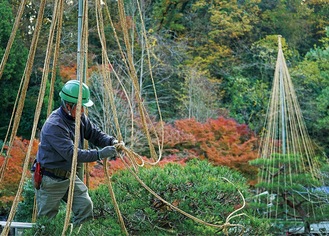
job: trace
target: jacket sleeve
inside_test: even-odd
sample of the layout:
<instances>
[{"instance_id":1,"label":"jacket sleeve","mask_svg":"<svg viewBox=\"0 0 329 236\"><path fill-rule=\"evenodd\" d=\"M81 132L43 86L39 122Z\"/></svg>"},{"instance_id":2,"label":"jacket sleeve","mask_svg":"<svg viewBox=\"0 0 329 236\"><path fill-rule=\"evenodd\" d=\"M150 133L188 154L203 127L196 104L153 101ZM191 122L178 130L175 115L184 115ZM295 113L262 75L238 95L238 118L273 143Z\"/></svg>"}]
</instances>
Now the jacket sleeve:
<instances>
[{"instance_id":1,"label":"jacket sleeve","mask_svg":"<svg viewBox=\"0 0 329 236\"><path fill-rule=\"evenodd\" d=\"M42 141L39 147L39 157L42 164L44 164L44 167L53 168L60 168L70 170L72 164L72 160L74 149L74 140L73 142L71 131L62 126L55 124L48 123L44 126L44 130L42 134ZM93 162L98 160L98 152L96 149L86 150L78 148L78 162Z\"/></svg>"},{"instance_id":2,"label":"jacket sleeve","mask_svg":"<svg viewBox=\"0 0 329 236\"><path fill-rule=\"evenodd\" d=\"M82 119L82 123L84 127L84 138L86 139L94 145L98 147L112 146L113 145L113 141L117 139L116 138L105 133L106 132L101 131L99 127L98 127L93 123L91 122L87 116L83 115Z\"/></svg>"}]
</instances>

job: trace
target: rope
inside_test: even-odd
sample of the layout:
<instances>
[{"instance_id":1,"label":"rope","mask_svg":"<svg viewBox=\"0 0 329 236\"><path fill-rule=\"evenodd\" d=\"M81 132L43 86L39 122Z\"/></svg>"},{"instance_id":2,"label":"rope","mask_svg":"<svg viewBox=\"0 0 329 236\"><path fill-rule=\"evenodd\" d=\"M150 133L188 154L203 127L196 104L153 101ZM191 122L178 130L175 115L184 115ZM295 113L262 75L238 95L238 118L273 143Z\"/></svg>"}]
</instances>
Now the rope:
<instances>
[{"instance_id":1,"label":"rope","mask_svg":"<svg viewBox=\"0 0 329 236\"><path fill-rule=\"evenodd\" d=\"M157 142L159 147L159 156L155 162L147 162L151 165L156 165L161 159L163 142L163 138L161 144L160 143L159 138L154 128L151 120L148 116L145 108L141 99L140 91L136 74L137 74L133 63L133 57L131 53L130 45L128 35L128 31L127 24L125 18L124 7L122 1L118 1L118 5L120 18L120 23L124 33L125 45L127 49L128 59L125 55L122 48L117 34L113 22L112 18L107 6L106 2L104 2L107 15L107 17L113 30L114 35L122 57L123 61L128 69L129 76L132 80L135 91L135 97L137 101L140 116L142 120L143 130L146 135L149 144L151 155L151 159L154 160L156 159L156 153L148 130L148 126L146 120L149 120L149 124L151 125L153 132L156 137ZM114 69L113 67L114 76L115 75L121 85L123 84ZM158 99L155 92L156 101L159 112L160 113L160 111ZM131 112L132 122L132 127L134 122L133 114ZM102 43L103 50L106 51L106 47ZM149 67L151 71L150 59L148 58L149 63ZM154 85L153 76L151 76L153 86ZM129 98L126 92L125 93L126 97ZM132 107L130 102L128 106ZM146 35L144 32L144 38ZM161 120L162 118L161 114L160 116ZM153 90L155 91L155 86ZM145 161L143 159L143 164Z\"/></svg>"},{"instance_id":2,"label":"rope","mask_svg":"<svg viewBox=\"0 0 329 236\"><path fill-rule=\"evenodd\" d=\"M105 163L104 166L104 171L106 175L106 180L109 192L114 206L116 212L119 219L119 221L121 228L126 235L130 235L129 234L125 226L123 218L119 208L118 204L116 200L115 193L114 193L112 184L110 175L109 174L107 166L107 159L104 159L103 163Z\"/></svg>"},{"instance_id":3,"label":"rope","mask_svg":"<svg viewBox=\"0 0 329 236\"><path fill-rule=\"evenodd\" d=\"M106 49L106 43L104 31L103 17L102 14L101 5L100 1L96 1L96 20L98 32L102 47L103 48L102 53L102 68L101 72L105 81L109 74L108 70L106 70L104 61L108 57ZM111 179L108 173L107 168L107 163L106 158L103 163L105 163L104 168L104 172L106 173L108 189L114 206L115 210L117 214L122 231L127 235L128 235L127 229L126 229L123 218L116 200L111 181ZM109 78L108 83L104 81L105 89L110 92L108 92L109 97L115 124L116 130L117 135L118 133L118 138L121 142L122 141L122 137L121 133L117 114L117 110L115 104L114 97L114 93L109 91L113 91L113 87L110 79Z\"/></svg>"},{"instance_id":4,"label":"rope","mask_svg":"<svg viewBox=\"0 0 329 236\"><path fill-rule=\"evenodd\" d=\"M142 166L145 164L145 160L136 153L129 149L118 144L116 147L118 152L123 151L126 155L132 167L120 156L126 166L141 185L157 198L169 206L174 209L195 221L205 225L219 228L227 232L228 227L238 226L243 228L243 226L236 224L230 224L229 221L235 217L244 215L246 214L240 214L236 215L234 214L245 207L245 201L240 191L238 192L242 197L244 203L243 206L230 214L223 225L217 225L208 223L197 218L188 213L185 212L166 201L158 195L143 182L131 168L137 171L136 165ZM115 38L116 38L120 51L126 65L130 69L128 73L132 79L135 90L140 113L143 123L144 131L147 135L148 141L150 144L151 140L146 123L145 109L140 99L140 93L135 70L133 63L127 29L122 1L118 0L118 4L120 21L124 34L124 40L128 56L128 64L118 39L108 8L106 7L108 17L113 28ZM97 0L96 15L96 19L99 36L102 47L102 57L103 61L102 65L102 76L104 79L109 77L107 71L104 65L104 61L109 61L107 54L105 37L103 23L103 18L102 18L100 2ZM126 234L127 233L113 190L110 177L107 170L107 163L105 160L104 170L106 174L109 192L119 219L121 227ZM111 79L104 83L107 92L109 96L115 123L117 129L119 140L122 138L117 119L115 105L113 95L114 94ZM148 46L145 27L143 26L143 36L146 41L146 45ZM149 48L147 46L148 56L148 64L151 72L151 66L149 52ZM155 84L151 73L153 87L158 105L158 99L156 95ZM160 153L162 152L163 140L161 145L158 143ZM118 77L114 69L113 69L115 76ZM161 155L157 162L149 164L155 164L160 160ZM158 107L159 113L160 111L159 105ZM137 164L139 160L141 164ZM151 156L152 154L152 147L151 149ZM164 136L162 132L162 138ZM229 182L226 178L225 180ZM160 116L162 121L161 114ZM130 102L129 104L131 108Z\"/></svg>"},{"instance_id":5,"label":"rope","mask_svg":"<svg viewBox=\"0 0 329 236\"><path fill-rule=\"evenodd\" d=\"M19 186L8 217L6 226L4 228L1 235L6 235L9 233L10 225L14 217L20 198L21 194L23 190L25 179L28 169L30 161L30 156L33 145L35 135L39 118L40 116L43 100L45 92L47 79L49 71L49 62L51 53L50 49L52 45L54 28L56 23L56 19L52 23L48 41L47 48L46 56L42 78L42 84L41 84L36 108L33 125L30 142L29 145L26 157L24 162L22 174ZM38 36L40 31L46 1L42 0L40 4L39 14L38 15L36 27L36 31L34 35L37 41ZM30 73L26 73L27 77ZM54 10L54 14L57 12ZM55 9L57 6L55 4ZM34 43L34 48L36 45ZM33 64L33 59L32 62Z\"/></svg>"},{"instance_id":6,"label":"rope","mask_svg":"<svg viewBox=\"0 0 329 236\"><path fill-rule=\"evenodd\" d=\"M124 9L124 4L122 0L117 0L118 5L120 24L123 31L123 36L125 45L127 49L126 51L128 59L128 63L129 73L131 77L135 91L135 98L137 101L140 116L143 127L144 132L147 138L150 151L151 158L153 161L157 160L157 155L153 144L151 138L148 128L145 114L146 112L145 108L141 99L140 88L139 89L138 79L136 75L137 74L134 66L133 57L131 49L127 24L126 19L126 15Z\"/></svg>"},{"instance_id":7,"label":"rope","mask_svg":"<svg viewBox=\"0 0 329 236\"><path fill-rule=\"evenodd\" d=\"M117 137L119 141L122 141L122 136L118 119L114 96L112 83L111 79L106 80L106 78L109 78L109 73L107 69L105 67L106 63L105 63L107 58L108 58L106 47L106 43L104 30L104 26L100 0L99 0L97 1L96 2L96 20L98 32L102 47L102 68L101 72L104 79L104 84L108 92L111 107L114 119L114 121L116 129Z\"/></svg>"},{"instance_id":8,"label":"rope","mask_svg":"<svg viewBox=\"0 0 329 236\"><path fill-rule=\"evenodd\" d=\"M37 214L36 199L36 195L35 193L33 204L32 221L31 219L32 223L35 223L37 218Z\"/></svg>"},{"instance_id":9,"label":"rope","mask_svg":"<svg viewBox=\"0 0 329 236\"><path fill-rule=\"evenodd\" d=\"M63 7L63 0L59 0L54 7L53 19L50 30L43 75L34 119L32 133L27 155L24 163L22 177L7 223L1 235L8 235L9 226L13 219L23 187L24 182L30 160L30 155L40 115L48 77L51 52L55 28L58 27L53 63L51 85L54 86L55 70L55 66L57 62L58 56L60 36L60 31L62 23ZM120 21L124 34L124 40L127 51L128 58L123 60L127 63L128 73L132 80L135 91L135 95L144 130L150 147L151 159L155 160L157 156L151 138L147 122L151 120L147 113L142 101L140 90L133 61L133 57L128 36L128 30L124 10L123 1L119 0L118 3ZM210 226L219 228L227 232L226 228L234 226L244 227L238 224L230 224L229 221L235 217L245 215L236 213L245 207L245 202L242 193L238 190L244 202L243 206L230 214L223 225L219 225L208 223L191 215L179 209L163 199L158 195L143 182L132 169L137 170L136 165L143 166L145 162L138 154L122 146L116 146L118 151L123 151L128 157L131 167L124 161L129 170L142 186L146 189L153 195L175 210L197 222ZM16 113L14 123L12 137L16 135L17 130L21 115L32 68L33 62L43 17L43 13L46 0L40 2L40 8L29 54L28 61L24 73L24 80L21 97ZM75 125L75 132L74 149L67 206L66 215L62 235L64 235L68 228L72 206L74 190L74 186L77 163L77 157L79 137L80 121L78 118ZM128 235L126 228L117 203L115 197L112 186L111 179L108 172L106 163L103 168L106 173L109 190L117 212L123 230ZM115 122L119 139L122 139L114 101L112 84L105 81L105 86L108 93L113 113L115 118ZM103 18L100 10L97 15L99 32L102 44L103 51L102 56L103 61L109 61L106 52L105 35L104 33ZM85 0L84 13L84 19L82 39L83 42L82 51L87 52L87 41L88 37L87 30L87 4ZM82 84L81 82L77 108L77 117L81 116ZM160 160L163 147L163 132L161 145L156 132L154 132L158 142L159 150L159 156L156 162L149 164L155 164ZM160 116L162 120L152 73L150 72L154 91ZM148 63L151 72L149 49L147 45ZM143 36L148 46L145 28L143 26ZM103 71L104 79L109 77L103 65ZM52 87L50 93L50 98L54 97ZM100 9L100 3L98 0L96 8ZM80 66L86 61L80 60ZM150 121L153 132L155 130ZM50 104L47 111L50 112ZM106 8L109 17L110 17L108 9ZM77 73L83 73L83 70ZM120 154L122 161L124 159ZM129 106L132 107L130 101ZM118 41L117 35L115 35Z\"/></svg>"},{"instance_id":10,"label":"rope","mask_svg":"<svg viewBox=\"0 0 329 236\"><path fill-rule=\"evenodd\" d=\"M6 63L9 56L10 52L12 46L18 29L20 20L22 19L22 17L27 0L22 0L16 16L12 31L6 47L6 49L1 62L0 67L0 78L1 80L4 69Z\"/></svg>"},{"instance_id":11,"label":"rope","mask_svg":"<svg viewBox=\"0 0 329 236\"><path fill-rule=\"evenodd\" d=\"M294 174L300 174L309 173L313 179L323 185L324 181L319 172L320 169L314 146L308 134L294 88L284 56L281 43L281 36L278 36L278 51L273 82L273 86L268 110L266 116L266 134L262 137L259 150L259 157L269 159L260 171L259 181L267 183L274 190L270 192L266 200L268 204L273 204L273 210L268 213L268 218L282 218L281 213L282 203L280 197L284 197L284 193L282 189L293 188L296 184L293 178ZM286 217L290 214L294 215L295 221L299 217L306 218L312 215L320 215L315 213L315 207L311 200L309 191L305 202L310 202L310 208L308 213L304 215L299 215L298 210L302 203L297 201L297 198L291 197L292 205L285 204L283 210L287 212ZM282 166L278 166L279 158L284 158ZM258 197L264 189L257 189ZM272 193L277 196L275 200L271 199ZM316 208L317 213L323 210L320 208Z\"/></svg>"},{"instance_id":12,"label":"rope","mask_svg":"<svg viewBox=\"0 0 329 236\"><path fill-rule=\"evenodd\" d=\"M52 110L53 102L54 90L54 86L56 78L56 67L59 55L60 48L60 44L62 29L63 19L62 17L58 17L56 41L54 52L54 56L52 66L53 64L52 71L52 75L50 84L50 88L48 102L47 116L49 116ZM64 11L63 2L63 0L60 4L58 12L59 16L63 16Z\"/></svg>"},{"instance_id":13,"label":"rope","mask_svg":"<svg viewBox=\"0 0 329 236\"><path fill-rule=\"evenodd\" d=\"M139 1L140 0L137 0L138 9L140 17L141 24L143 37L145 41L145 43L147 54L147 59L150 75L150 76L152 83L153 90L155 98L158 111L161 134L162 140L161 138L161 142L158 142L158 144L160 156L155 164L156 164L160 161L163 148L164 140L164 132L163 121L161 111L159 104L157 93L153 76L151 60L149 59L151 58L150 53L148 38L146 32L144 21L142 15L141 7Z\"/></svg>"},{"instance_id":14,"label":"rope","mask_svg":"<svg viewBox=\"0 0 329 236\"><path fill-rule=\"evenodd\" d=\"M3 143L5 144L7 141L8 137L10 133L10 128L14 120L15 114L15 113L19 99L19 95L21 90L22 90L23 80L23 78L20 83L20 85L18 91L13 108L13 109L8 127ZM0 169L0 183L2 182L6 168L8 164L9 158L5 158L5 160ZM12 139L9 143L9 149L8 149L6 157L8 157L10 153L10 150L12 147L13 140ZM1 153L3 153L5 145L4 144L1 148L0 154Z\"/></svg>"},{"instance_id":15,"label":"rope","mask_svg":"<svg viewBox=\"0 0 329 236\"><path fill-rule=\"evenodd\" d=\"M71 214L73 201L74 191L74 184L76 176L77 169L78 147L80 136L80 128L81 120L76 118L75 123L75 130L74 147L74 151L72 159L71 173L70 180L70 186L68 192L68 198L66 208L66 215L63 229L62 236L64 236L70 224ZM88 27L88 6L87 1L84 1L84 5L83 9L84 11L82 25L81 50L83 53L87 49ZM80 83L78 100L76 108L76 117L81 117L82 97L82 83ZM80 63L79 68L83 68L85 60L80 60L79 63ZM81 70L76 72L80 74L79 78L82 78L83 71ZM86 54L83 58L85 59Z\"/></svg>"},{"instance_id":16,"label":"rope","mask_svg":"<svg viewBox=\"0 0 329 236\"><path fill-rule=\"evenodd\" d=\"M16 98L15 105L7 132L4 144L7 140L7 139L12 122L12 119L14 119L9 142L7 153L7 157L10 156L12 145L17 132L20 121L21 116L23 109L27 90L33 65L37 44L41 28L44 8L41 3L40 6L38 15L33 36L29 53L27 60L26 66L22 77L20 87ZM6 158L1 168L0 173L0 183L2 182L3 176L9 160L10 159ZM20 8L18 14L20 15L24 9L21 3ZM16 26L18 19L16 18L15 22L14 31L17 26ZM10 39L14 40L14 35L12 32ZM4 67L6 59L3 59L2 64ZM4 57L5 58L7 53L10 53L6 50ZM4 150L2 146L1 152ZM8 43L7 48L10 44L12 43ZM18 98L20 93L20 100ZM16 106L18 100L18 104L16 108Z\"/></svg>"},{"instance_id":17,"label":"rope","mask_svg":"<svg viewBox=\"0 0 329 236\"><path fill-rule=\"evenodd\" d=\"M54 51L52 74L50 86L49 97L48 102L49 100L48 106L47 115L49 115L51 111L54 91L54 86L56 75L56 69L57 61L59 53L59 48L61 35L62 21L62 17L59 17L63 15L63 0L58 1L58 6L57 6L59 10L55 9L56 12L53 14L56 14L54 20L55 21L57 21L57 24L55 23L53 27L57 29L56 40ZM33 211L32 218L32 222L35 222L37 217L37 208L36 201L34 201ZM54 29L50 31L53 33L56 30ZM49 44L49 48L53 47ZM51 38L53 38L53 35L51 35ZM50 56L49 59L50 61Z\"/></svg>"},{"instance_id":18,"label":"rope","mask_svg":"<svg viewBox=\"0 0 329 236\"><path fill-rule=\"evenodd\" d=\"M7 156L10 156L10 154L13 142L17 133L18 128L24 105L24 103L28 86L30 80L30 76L32 72L33 63L40 32L41 30L43 15L45 6L45 2L41 2L33 36L26 65L23 76L21 82L20 88L22 87L21 91L18 92L16 101L18 100L18 104L15 113L14 117L13 126L11 132L11 136L9 142L7 153ZM6 168L9 160L6 158L2 166L0 174L1 174L0 178L0 182L2 181L4 174ZM7 135L9 132L10 126L12 121L11 120L8 128ZM19 92L21 92L19 100L18 98L19 96ZM12 112L14 113L15 108Z\"/></svg>"},{"instance_id":19,"label":"rope","mask_svg":"<svg viewBox=\"0 0 329 236\"><path fill-rule=\"evenodd\" d=\"M138 176L131 168L128 164L123 157L123 155L120 155L120 158L125 165L126 167L129 171L142 186L150 193L155 197L167 205L171 208L191 219L199 223L204 225L221 229L227 236L228 234L228 228L231 227L241 227L243 230L244 228L245 227L239 224L231 224L230 221L234 218L242 216L246 216L246 214L245 213L235 214L245 208L246 204L245 199L243 195L239 189L237 189L237 190L243 201L243 202L242 206L234 211L228 215L224 223L222 224L213 224L202 220L184 211L165 200L144 183ZM127 158L131 161L132 161L133 157L138 156L138 154L134 153L126 147L121 145L122 144L118 144L115 146L119 152L123 152ZM234 186L235 186L233 183L226 178L224 177L220 177L223 179L228 182Z\"/></svg>"},{"instance_id":20,"label":"rope","mask_svg":"<svg viewBox=\"0 0 329 236\"><path fill-rule=\"evenodd\" d=\"M121 57L126 67L127 68L128 68L127 61L124 53L120 43L119 38L116 32L110 12L108 7L106 1L104 2L108 20L109 20L112 30L113 28L113 33L118 46L120 51ZM98 31L99 35L103 35L99 37L101 41L102 49L104 53L104 58L102 58L103 62L103 66L105 64L104 61L108 63L110 65L111 63L108 56L107 55L107 51L105 37L104 28L102 31L98 26ZM117 74L115 69L113 67L113 73L117 79L124 93L126 98L130 98L129 97L125 88L118 74ZM134 134L134 125L133 127L134 121L134 116L132 111L131 114L131 136L135 135ZM127 99L131 112L132 110L132 105L129 99ZM108 94L112 93L111 92L111 89L107 86L106 87ZM104 18L99 18L99 21L102 22ZM101 10L98 11L101 12ZM104 68L104 67L105 66L101 67ZM120 135L122 134L117 134Z\"/></svg>"}]
</instances>

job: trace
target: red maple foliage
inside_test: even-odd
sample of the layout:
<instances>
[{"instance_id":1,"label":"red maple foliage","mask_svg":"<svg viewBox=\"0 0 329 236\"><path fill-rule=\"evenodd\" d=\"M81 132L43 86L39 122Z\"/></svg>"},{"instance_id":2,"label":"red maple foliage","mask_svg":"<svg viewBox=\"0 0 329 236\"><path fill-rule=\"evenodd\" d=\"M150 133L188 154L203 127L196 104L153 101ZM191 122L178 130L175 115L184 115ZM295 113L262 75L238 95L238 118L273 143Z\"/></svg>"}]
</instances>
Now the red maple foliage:
<instances>
[{"instance_id":1,"label":"red maple foliage","mask_svg":"<svg viewBox=\"0 0 329 236\"><path fill-rule=\"evenodd\" d=\"M77 66L76 64L72 64L72 65L65 66L67 65L61 65L60 68L60 76L65 80L63 81L67 81L71 79L76 79L77 77ZM87 75L90 76L93 71L97 70L97 67L95 66L93 66L87 69Z\"/></svg>"},{"instance_id":2,"label":"red maple foliage","mask_svg":"<svg viewBox=\"0 0 329 236\"><path fill-rule=\"evenodd\" d=\"M162 166L173 162L184 165L185 162L192 158L206 159L215 165L221 165L229 167L244 173L248 177L251 185L257 175L257 169L249 164L249 161L257 158L256 138L253 132L244 124L238 124L234 119L227 119L223 117L215 119L210 119L204 123L197 122L195 119L188 119L178 120L173 124L154 125L158 131L158 137L162 134L161 128L164 127L163 138L164 142L163 149L162 158L158 165ZM124 165L119 165L114 161L113 172L125 168ZM157 146L157 141L153 143Z\"/></svg>"},{"instance_id":3,"label":"red maple foliage","mask_svg":"<svg viewBox=\"0 0 329 236\"><path fill-rule=\"evenodd\" d=\"M245 174L252 180L256 175L256 169L248 164L248 161L257 158L256 142L256 138L246 125L240 124L233 120L220 117L216 119L210 119L204 123L198 122L194 119L177 120L174 124L164 124L164 134L163 138L164 142L162 157L159 165L162 166L173 162L184 165L189 159L194 158L206 159L215 165L223 165L240 171ZM22 164L25 157L29 142L16 137L11 154L10 160L3 183L1 183L0 190L7 188L9 192L14 193L20 180L22 169ZM105 182L105 176L103 166L99 163L89 163L88 171L90 188L97 188L100 184ZM109 162L108 170L110 175L117 171L125 168L125 165L120 158ZM37 149L38 141L34 142L32 155L36 155ZM3 165L4 157L0 156L0 164ZM3 201L7 195L2 195L1 200ZM160 129L162 125L154 125ZM162 132L159 131L159 137Z\"/></svg>"},{"instance_id":4,"label":"red maple foliage","mask_svg":"<svg viewBox=\"0 0 329 236\"><path fill-rule=\"evenodd\" d=\"M4 204L8 202L11 202L16 194L19 182L20 182L23 168L23 164L26 156L27 151L30 141L19 137L15 137L9 156L0 155L0 165L2 168L4 161L5 163L5 158L9 158L7 165L5 170L3 179L0 185L0 192L2 193L0 197L1 202ZM31 157L30 155L31 163L35 158L37 152L38 146L38 141L36 140L33 144L31 152ZM8 146L3 149L8 149ZM28 172L29 177L31 172Z\"/></svg>"},{"instance_id":5,"label":"red maple foliage","mask_svg":"<svg viewBox=\"0 0 329 236\"><path fill-rule=\"evenodd\" d=\"M216 119L210 119L204 123L197 122L195 119L191 119L177 120L173 125L169 124L165 125L164 134L164 158L175 156L178 158L193 158L195 157L208 160L215 165L224 165L238 170L246 174L251 177L256 175L256 169L249 165L248 161L255 159L257 156L256 143L256 139L253 133L249 129L247 125L239 124L234 119L227 119L223 117L220 117Z\"/></svg>"},{"instance_id":6,"label":"red maple foliage","mask_svg":"<svg viewBox=\"0 0 329 236\"><path fill-rule=\"evenodd\" d=\"M104 168L103 164L98 162L94 162L96 163L90 163L90 170L88 174L90 178L89 185L88 187L92 189L93 189L97 188L100 184L105 183L106 179ZM109 161L107 162L108 164L107 168L110 176L117 171L125 168L125 164L123 162L119 157L118 159Z\"/></svg>"}]
</instances>

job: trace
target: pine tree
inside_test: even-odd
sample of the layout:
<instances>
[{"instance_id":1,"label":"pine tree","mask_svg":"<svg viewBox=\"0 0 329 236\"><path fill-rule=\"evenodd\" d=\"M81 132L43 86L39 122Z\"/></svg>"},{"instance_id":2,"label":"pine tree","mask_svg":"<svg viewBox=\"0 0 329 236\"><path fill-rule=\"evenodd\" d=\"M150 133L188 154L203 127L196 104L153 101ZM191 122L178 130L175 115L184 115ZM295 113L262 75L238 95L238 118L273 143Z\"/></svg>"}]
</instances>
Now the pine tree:
<instances>
[{"instance_id":1,"label":"pine tree","mask_svg":"<svg viewBox=\"0 0 329 236\"><path fill-rule=\"evenodd\" d=\"M302 221L305 233L310 233L310 224L323 220L328 216L329 210L327 202L328 196L322 187L320 174L315 178L309 171L310 166L303 166L303 162L301 157L297 155L281 154L273 154L272 158L260 158L250 161L250 163L262 169L262 176L259 176L259 182L255 185L258 189L258 193L256 197L257 202L254 206L257 210L259 216L269 218L277 222L273 225L279 226L279 222L283 221L285 225L289 225L292 221L295 225L297 221Z\"/></svg>"}]
</instances>

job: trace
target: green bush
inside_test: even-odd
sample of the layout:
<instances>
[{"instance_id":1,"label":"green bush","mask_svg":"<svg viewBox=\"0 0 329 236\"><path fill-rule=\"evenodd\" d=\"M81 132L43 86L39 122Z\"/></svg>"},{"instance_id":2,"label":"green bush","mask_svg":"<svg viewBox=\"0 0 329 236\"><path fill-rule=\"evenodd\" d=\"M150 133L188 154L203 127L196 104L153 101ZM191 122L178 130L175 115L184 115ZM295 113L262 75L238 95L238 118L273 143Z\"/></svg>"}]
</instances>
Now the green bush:
<instances>
[{"instance_id":1,"label":"green bush","mask_svg":"<svg viewBox=\"0 0 329 236\"><path fill-rule=\"evenodd\" d=\"M22 194L22 198L23 197L21 202L19 202L16 214L15 215L15 221L24 222L31 222L32 218L32 214L34 206L35 193L33 184L32 183L32 179L30 178L26 180L24 184L24 190Z\"/></svg>"},{"instance_id":2,"label":"green bush","mask_svg":"<svg viewBox=\"0 0 329 236\"><path fill-rule=\"evenodd\" d=\"M230 213L242 206L243 200L238 191L239 189L245 198L250 198L245 178L241 174L226 167L215 167L207 162L195 159L190 161L184 166L176 164L168 164L164 167L140 168L137 174L140 179L160 196L182 210L202 220L212 224L221 225L225 222ZM112 177L112 182L117 202L124 220L129 235L224 235L221 229L196 222L164 204L144 188L127 169L116 173ZM72 232L66 232L71 235L101 235L105 236L120 235L125 235L121 228L108 190L108 186L104 184L97 189L89 192L94 204L94 220L84 223L80 229L74 228ZM238 216L231 219L229 223L242 225L234 227L228 227L228 235L238 235L244 230L245 235L267 235L268 225L265 220L253 218L246 208L236 214L244 213L245 215ZM38 219L36 227L32 230L27 231L25 235L61 235L65 214L65 208L62 208L56 218L50 221L43 219Z\"/></svg>"},{"instance_id":3,"label":"green bush","mask_svg":"<svg viewBox=\"0 0 329 236\"><path fill-rule=\"evenodd\" d=\"M143 168L139 169L138 175L140 179L160 196L184 211L202 220L212 224L221 225L225 222L226 218L236 209L243 205L243 200L238 191L239 189L246 198L249 194L245 179L238 173L226 167L215 167L205 161L190 160L185 167L177 164L169 164L164 167ZM119 207L129 234L134 235L222 235L221 229L204 225L196 222L164 204L144 188L128 170L124 170L112 176L113 187ZM266 235L267 226L264 221L250 217L246 209L237 213L246 213L246 215L235 217L229 223L236 224L240 224L244 227L234 227L228 228L229 235L238 235L243 230L249 234L256 235ZM94 202L95 212L95 216L98 220L111 218L116 220L117 217L106 185L102 185L95 191L91 193Z\"/></svg>"}]
</instances>

